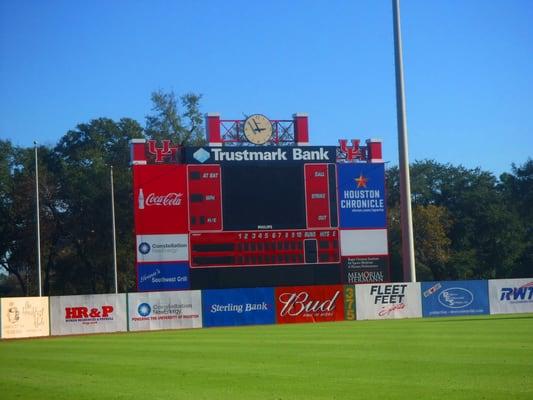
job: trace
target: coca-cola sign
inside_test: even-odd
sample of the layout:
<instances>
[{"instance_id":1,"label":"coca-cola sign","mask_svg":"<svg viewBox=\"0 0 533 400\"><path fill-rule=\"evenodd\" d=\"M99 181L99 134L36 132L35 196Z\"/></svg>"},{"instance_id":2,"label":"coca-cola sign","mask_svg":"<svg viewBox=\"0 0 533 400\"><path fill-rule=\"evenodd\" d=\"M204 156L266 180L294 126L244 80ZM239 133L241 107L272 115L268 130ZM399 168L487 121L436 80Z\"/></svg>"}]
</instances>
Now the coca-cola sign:
<instances>
[{"instance_id":1,"label":"coca-cola sign","mask_svg":"<svg viewBox=\"0 0 533 400\"><path fill-rule=\"evenodd\" d=\"M137 235L152 234L170 234L187 233L188 229L187 184L185 165L163 165L134 165L134 197L135 229Z\"/></svg>"},{"instance_id":2,"label":"coca-cola sign","mask_svg":"<svg viewBox=\"0 0 533 400\"><path fill-rule=\"evenodd\" d=\"M318 286L296 287L286 287L276 288L277 314L278 323L307 322L318 322L344 320L344 316L343 287L339 285L334 286Z\"/></svg>"},{"instance_id":3,"label":"coca-cola sign","mask_svg":"<svg viewBox=\"0 0 533 400\"><path fill-rule=\"evenodd\" d=\"M182 203L183 193L173 192L161 195L155 193L151 193L147 195L145 202L145 206L180 206Z\"/></svg>"}]
</instances>

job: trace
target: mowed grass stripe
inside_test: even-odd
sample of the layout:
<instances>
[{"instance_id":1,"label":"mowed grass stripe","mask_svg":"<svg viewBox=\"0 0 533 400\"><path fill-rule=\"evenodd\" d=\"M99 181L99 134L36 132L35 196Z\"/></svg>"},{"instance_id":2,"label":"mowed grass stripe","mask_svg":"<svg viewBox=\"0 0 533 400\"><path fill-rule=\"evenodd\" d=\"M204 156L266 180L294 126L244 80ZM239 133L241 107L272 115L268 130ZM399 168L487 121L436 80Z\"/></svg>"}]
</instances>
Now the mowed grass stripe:
<instances>
[{"instance_id":1,"label":"mowed grass stripe","mask_svg":"<svg viewBox=\"0 0 533 400\"><path fill-rule=\"evenodd\" d=\"M533 314L513 316L491 316L383 321L363 321L315 324L280 325L64 337L0 342L0 399L321 399L400 399L411 398L436 399L533 399Z\"/></svg>"}]
</instances>

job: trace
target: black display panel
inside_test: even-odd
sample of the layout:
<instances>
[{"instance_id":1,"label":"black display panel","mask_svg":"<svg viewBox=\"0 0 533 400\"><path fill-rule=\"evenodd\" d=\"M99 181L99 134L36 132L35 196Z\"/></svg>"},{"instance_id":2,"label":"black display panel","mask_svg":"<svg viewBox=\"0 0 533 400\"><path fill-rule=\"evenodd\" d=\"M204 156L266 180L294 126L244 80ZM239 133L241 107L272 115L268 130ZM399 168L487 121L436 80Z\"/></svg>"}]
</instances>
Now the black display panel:
<instances>
[{"instance_id":1,"label":"black display panel","mask_svg":"<svg viewBox=\"0 0 533 400\"><path fill-rule=\"evenodd\" d=\"M272 229L301 229L306 228L306 214L303 164L294 165L266 165L222 166L222 195L223 227L225 231Z\"/></svg>"}]
</instances>

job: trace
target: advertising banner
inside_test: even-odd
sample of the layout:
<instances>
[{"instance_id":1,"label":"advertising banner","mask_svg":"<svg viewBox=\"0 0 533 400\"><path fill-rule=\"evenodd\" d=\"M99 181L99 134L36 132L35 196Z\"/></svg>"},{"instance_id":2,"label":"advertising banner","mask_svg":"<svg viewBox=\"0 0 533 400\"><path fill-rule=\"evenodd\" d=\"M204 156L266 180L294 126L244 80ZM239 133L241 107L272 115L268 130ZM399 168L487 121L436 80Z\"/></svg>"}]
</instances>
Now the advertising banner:
<instances>
[{"instance_id":1,"label":"advertising banner","mask_svg":"<svg viewBox=\"0 0 533 400\"><path fill-rule=\"evenodd\" d=\"M275 313L274 292L273 288L256 288L252 289L236 289L202 290L203 327L224 326L263 324L271 324L275 323Z\"/></svg>"},{"instance_id":2,"label":"advertising banner","mask_svg":"<svg viewBox=\"0 0 533 400\"><path fill-rule=\"evenodd\" d=\"M316 146L294 147L266 146L241 148L243 147L204 147L185 147L184 162L188 164L245 164L261 162L262 161L272 163L302 162L311 163L332 163L336 162L336 146Z\"/></svg>"},{"instance_id":3,"label":"advertising banner","mask_svg":"<svg viewBox=\"0 0 533 400\"><path fill-rule=\"evenodd\" d=\"M165 234L186 233L188 228L187 189L186 169L184 165L177 165L137 165L133 167L134 189L134 206L135 228L137 234Z\"/></svg>"},{"instance_id":4,"label":"advertising banner","mask_svg":"<svg viewBox=\"0 0 533 400\"><path fill-rule=\"evenodd\" d=\"M137 235L137 262L162 262L187 261L189 257L188 254L188 234L166 234L164 235Z\"/></svg>"},{"instance_id":5,"label":"advertising banner","mask_svg":"<svg viewBox=\"0 0 533 400\"><path fill-rule=\"evenodd\" d=\"M378 283L389 282L390 278L389 277L388 256L349 256L347 257L342 257L342 275L343 283L348 284L373 283Z\"/></svg>"},{"instance_id":6,"label":"advertising banner","mask_svg":"<svg viewBox=\"0 0 533 400\"><path fill-rule=\"evenodd\" d=\"M37 337L50 335L49 317L49 306L48 297L13 297L11 298L2 298L0 304L1 314L1 335L2 339Z\"/></svg>"},{"instance_id":7,"label":"advertising banner","mask_svg":"<svg viewBox=\"0 0 533 400\"><path fill-rule=\"evenodd\" d=\"M421 282L423 316L427 317L489 314L489 307L487 281L454 281L432 282Z\"/></svg>"},{"instance_id":8,"label":"advertising banner","mask_svg":"<svg viewBox=\"0 0 533 400\"><path fill-rule=\"evenodd\" d=\"M51 335L58 335L81 334L94 333L127 331L127 321L126 294L100 294L98 295L88 295L62 296L50 297Z\"/></svg>"},{"instance_id":9,"label":"advertising banner","mask_svg":"<svg viewBox=\"0 0 533 400\"><path fill-rule=\"evenodd\" d=\"M420 283L392 283L388 284L365 284L355 286L356 294L356 311L358 320L377 319L389 319L412 318L422 317L421 294Z\"/></svg>"},{"instance_id":10,"label":"advertising banner","mask_svg":"<svg viewBox=\"0 0 533 400\"><path fill-rule=\"evenodd\" d=\"M350 230L341 230L340 234L341 256L357 256L380 255L387 255L388 253L387 229L354 229Z\"/></svg>"},{"instance_id":11,"label":"advertising banner","mask_svg":"<svg viewBox=\"0 0 533 400\"><path fill-rule=\"evenodd\" d=\"M185 290L190 288L189 270L189 266L187 262L183 262L179 263L147 263L137 264L137 273L138 291L180 290Z\"/></svg>"},{"instance_id":12,"label":"advertising banner","mask_svg":"<svg viewBox=\"0 0 533 400\"><path fill-rule=\"evenodd\" d=\"M352 285L345 285L344 288L344 314L345 320L356 320L355 295L355 287Z\"/></svg>"},{"instance_id":13,"label":"advertising banner","mask_svg":"<svg viewBox=\"0 0 533 400\"><path fill-rule=\"evenodd\" d=\"M384 169L384 164L351 163L337 164L340 222L340 228L386 228L385 192L384 187L385 182Z\"/></svg>"},{"instance_id":14,"label":"advertising banner","mask_svg":"<svg viewBox=\"0 0 533 400\"><path fill-rule=\"evenodd\" d=\"M202 316L201 293L198 289L194 291L168 292L134 293L128 294L128 310L130 331L171 329L202 328Z\"/></svg>"},{"instance_id":15,"label":"advertising banner","mask_svg":"<svg viewBox=\"0 0 533 400\"><path fill-rule=\"evenodd\" d=\"M489 280L488 285L490 304L490 314L496 314L519 313L533 313L533 278L525 278L522 279Z\"/></svg>"},{"instance_id":16,"label":"advertising banner","mask_svg":"<svg viewBox=\"0 0 533 400\"><path fill-rule=\"evenodd\" d=\"M277 312L277 323L283 323L314 322L340 321L345 319L344 298L343 300L344 288L341 284L336 286L313 286L291 287L280 287L275 289Z\"/></svg>"}]
</instances>

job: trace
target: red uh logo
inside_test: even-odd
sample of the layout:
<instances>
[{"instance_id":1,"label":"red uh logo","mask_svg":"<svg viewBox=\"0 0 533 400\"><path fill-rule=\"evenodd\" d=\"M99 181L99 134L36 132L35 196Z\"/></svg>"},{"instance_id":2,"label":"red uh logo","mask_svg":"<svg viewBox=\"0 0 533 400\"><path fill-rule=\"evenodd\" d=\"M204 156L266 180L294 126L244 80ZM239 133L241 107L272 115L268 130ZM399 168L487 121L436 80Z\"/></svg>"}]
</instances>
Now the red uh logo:
<instances>
[{"instance_id":1,"label":"red uh logo","mask_svg":"<svg viewBox=\"0 0 533 400\"><path fill-rule=\"evenodd\" d=\"M364 156L362 150L359 146L361 140L355 139L351 140L353 146L349 147L347 145L347 139L343 139L339 140L340 150L346 157L346 161L351 161L355 159L364 159Z\"/></svg>"},{"instance_id":2,"label":"red uh logo","mask_svg":"<svg viewBox=\"0 0 533 400\"><path fill-rule=\"evenodd\" d=\"M165 161L165 158L169 157L176 162L176 154L178 149L178 145L171 145L169 140L162 140L162 147L156 147L156 140L148 140L148 149L149 153L154 154L156 163L161 163Z\"/></svg>"}]
</instances>

